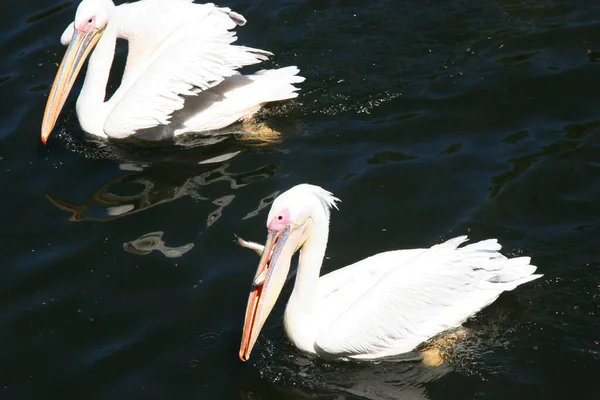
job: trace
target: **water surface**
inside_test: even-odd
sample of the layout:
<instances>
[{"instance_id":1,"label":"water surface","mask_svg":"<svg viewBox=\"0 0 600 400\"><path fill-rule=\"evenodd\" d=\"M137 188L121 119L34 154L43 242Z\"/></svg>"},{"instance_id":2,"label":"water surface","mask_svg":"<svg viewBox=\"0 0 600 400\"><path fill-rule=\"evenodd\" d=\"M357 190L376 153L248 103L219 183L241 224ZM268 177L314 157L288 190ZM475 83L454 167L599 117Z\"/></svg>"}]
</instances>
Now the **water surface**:
<instances>
[{"instance_id":1,"label":"water surface","mask_svg":"<svg viewBox=\"0 0 600 400\"><path fill-rule=\"evenodd\" d=\"M72 96L47 146L40 144L40 126L47 93L64 51L58 38L73 16L76 5L71 1L36 0L2 4L0 148L0 186L2 190L2 266L0 276L0 398L50 398L353 399L596 398L600 361L600 85L600 5L590 1L545 0L329 1L265 0L220 2L243 14L250 22L238 32L241 43L275 52L267 67L298 65L306 79L299 100L270 107L260 118L283 133L280 141L265 143L233 136L214 144L198 138L150 146L96 142L80 132ZM277 194L302 181L321 185L343 200L333 216L325 272L383 250L429 246L462 233L475 240L498 237L506 255L529 255L545 277L505 294L466 324L470 335L454 349L447 365L428 369L417 362L373 363L328 363L309 359L287 343L281 323L285 301L278 303L248 364L237 359L245 303L258 258L233 243L234 233L250 240L264 241L267 208ZM120 45L111 90L118 85L126 48Z\"/></svg>"}]
</instances>

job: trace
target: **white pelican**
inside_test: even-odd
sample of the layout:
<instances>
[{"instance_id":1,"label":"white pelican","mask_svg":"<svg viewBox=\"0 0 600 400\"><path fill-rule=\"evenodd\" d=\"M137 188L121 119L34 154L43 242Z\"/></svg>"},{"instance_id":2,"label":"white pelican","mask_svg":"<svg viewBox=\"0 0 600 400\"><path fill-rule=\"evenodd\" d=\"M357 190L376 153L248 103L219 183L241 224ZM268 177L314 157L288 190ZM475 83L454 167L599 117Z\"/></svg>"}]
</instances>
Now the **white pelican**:
<instances>
[{"instance_id":1,"label":"white pelican","mask_svg":"<svg viewBox=\"0 0 600 400\"><path fill-rule=\"evenodd\" d=\"M284 314L284 328L291 342L302 351L330 359L373 359L406 353L436 335L450 328L458 327L469 317L490 304L503 292L540 277L528 257L507 258L498 252L501 248L496 239L485 240L462 247L457 247L468 239L464 235L429 248L384 252L319 277L328 241L330 208L339 200L329 192L317 186L302 183L281 194L273 203L267 218L268 235L265 246L240 240L240 244L262 254L248 301L239 356L242 361L247 361L263 325L273 307L286 279L293 254L300 249L296 280Z\"/></svg>"},{"instance_id":2,"label":"white pelican","mask_svg":"<svg viewBox=\"0 0 600 400\"><path fill-rule=\"evenodd\" d=\"M42 142L46 143L84 61L95 46L91 56L82 89L76 104L77 115L83 131L104 138L125 138L134 135L153 141L186 133L216 130L251 116L265 103L297 97L297 89L293 84L305 81L295 66L272 70L263 70L251 75L241 75L236 69L266 60L271 52L232 44L237 38L232 29L247 23L243 16L227 8L218 7L211 3L194 5L191 0L147 0L115 6L111 0L83 0L77 9L74 22L69 25L61 37L61 42L68 47L53 84L45 110L42 126ZM128 43L128 56L121 84L109 100L105 101L106 87L114 57L117 38L127 39Z\"/></svg>"}]
</instances>

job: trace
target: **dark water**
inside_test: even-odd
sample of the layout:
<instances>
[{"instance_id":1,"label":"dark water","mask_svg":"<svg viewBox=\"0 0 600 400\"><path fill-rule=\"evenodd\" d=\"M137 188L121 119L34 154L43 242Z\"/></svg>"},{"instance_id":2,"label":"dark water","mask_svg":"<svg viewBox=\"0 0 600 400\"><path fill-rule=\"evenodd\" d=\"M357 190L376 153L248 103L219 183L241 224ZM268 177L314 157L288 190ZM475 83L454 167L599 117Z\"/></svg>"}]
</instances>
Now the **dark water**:
<instances>
[{"instance_id":1,"label":"dark water","mask_svg":"<svg viewBox=\"0 0 600 400\"><path fill-rule=\"evenodd\" d=\"M0 177L2 217L2 259L0 277L0 398L49 398L350 399L450 399L563 398L596 399L600 362L600 51L600 3L593 1L553 0L323 1L278 0L222 2L245 15L249 22L240 32L240 42L275 52L269 66L298 65L306 79L298 102L271 107L261 118L284 133L280 141L266 144L234 137L212 144L193 138L177 143L141 147L94 142L83 135L77 123L72 96L47 147L40 144L40 124L48 90L63 53L58 37L75 15L70 1L35 0L1 3L0 84L2 103L0 134ZM470 335L453 350L449 364L429 369L416 362L376 363L326 363L305 358L286 341L281 322L285 301L277 305L248 364L237 360L243 315L257 257L233 244L234 232L249 240L264 240L268 203L280 192L302 181L322 185L342 199L340 211L333 214L326 271L387 249L429 246L455 235L468 233L474 239L498 237L507 255L528 254L545 277L508 293L467 323ZM117 64L122 68L125 54L120 48ZM227 154L221 162L200 163Z\"/></svg>"}]
</instances>

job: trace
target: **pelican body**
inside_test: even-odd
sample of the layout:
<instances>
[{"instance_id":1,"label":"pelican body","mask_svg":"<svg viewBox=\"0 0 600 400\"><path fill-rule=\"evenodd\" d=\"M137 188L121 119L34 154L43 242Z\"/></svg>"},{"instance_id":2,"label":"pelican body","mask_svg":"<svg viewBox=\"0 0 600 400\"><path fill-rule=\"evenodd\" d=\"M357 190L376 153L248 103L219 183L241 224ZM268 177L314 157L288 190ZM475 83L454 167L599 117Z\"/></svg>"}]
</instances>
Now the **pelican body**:
<instances>
[{"instance_id":1,"label":"pelican body","mask_svg":"<svg viewBox=\"0 0 600 400\"><path fill-rule=\"evenodd\" d=\"M97 137L121 139L134 136L150 140L169 138L188 132L201 132L218 130L239 120L249 118L266 103L297 97L297 88L293 85L305 80L298 75L299 69L294 66L271 70L262 70L250 75L240 75L239 68L264 61L272 54L268 51L231 44L238 39L233 29L246 23L244 16L224 7L218 7L211 3L195 4L190 0L144 0L117 6L110 0L83 0L77 8L74 22L69 25L61 36L61 42L68 47L58 71L49 95L42 124L42 142L46 143L86 57L91 53L83 86L76 104L77 114L82 130ZM106 87L114 57L117 38L128 40L128 56L121 84L110 99L106 100Z\"/></svg>"},{"instance_id":2,"label":"pelican body","mask_svg":"<svg viewBox=\"0 0 600 400\"><path fill-rule=\"evenodd\" d=\"M429 248L391 251L378 254L319 277L328 241L330 210L339 200L329 192L317 186L302 183L281 194L273 203L267 218L268 234L265 245L240 240L240 244L257 252L261 257L248 301L239 356L242 361L247 361L263 326L286 280L293 254L300 250L295 283L284 314L284 328L291 342L302 351L329 359L375 359L402 354L413 350L420 344L447 329L460 326L465 320L493 302L501 293L543 276L534 273L536 269L527 257L508 258L497 251L502 248L494 238L459 247L468 240L466 236L457 237Z\"/></svg>"}]
</instances>

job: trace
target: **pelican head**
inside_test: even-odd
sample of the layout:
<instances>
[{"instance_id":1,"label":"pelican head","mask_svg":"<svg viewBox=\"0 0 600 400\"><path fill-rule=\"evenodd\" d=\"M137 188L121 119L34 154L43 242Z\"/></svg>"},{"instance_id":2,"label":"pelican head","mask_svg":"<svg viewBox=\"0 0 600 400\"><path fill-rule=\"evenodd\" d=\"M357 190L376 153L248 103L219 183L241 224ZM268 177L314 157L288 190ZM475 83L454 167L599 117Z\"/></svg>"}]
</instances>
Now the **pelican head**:
<instances>
[{"instance_id":1,"label":"pelican head","mask_svg":"<svg viewBox=\"0 0 600 400\"><path fill-rule=\"evenodd\" d=\"M315 224L324 225L328 228L330 207L336 207L335 202L340 201L329 192L317 186L306 184L301 184L290 189L276 198L271 207L267 220L268 233L264 249L252 285L247 306L239 356L242 361L247 361L260 332L282 289L289 271L292 256L305 245L312 235Z\"/></svg>"},{"instance_id":2,"label":"pelican head","mask_svg":"<svg viewBox=\"0 0 600 400\"><path fill-rule=\"evenodd\" d=\"M115 6L111 0L83 0L78 7L75 16L74 22L69 25L61 37L61 42L68 45L65 55L61 63L50 92L46 106L42 124L41 141L45 144L65 103L70 91L81 68L86 59L102 35L108 23L111 13Z\"/></svg>"}]
</instances>

